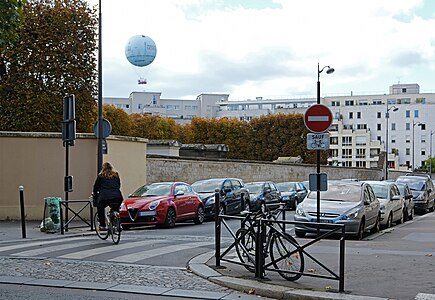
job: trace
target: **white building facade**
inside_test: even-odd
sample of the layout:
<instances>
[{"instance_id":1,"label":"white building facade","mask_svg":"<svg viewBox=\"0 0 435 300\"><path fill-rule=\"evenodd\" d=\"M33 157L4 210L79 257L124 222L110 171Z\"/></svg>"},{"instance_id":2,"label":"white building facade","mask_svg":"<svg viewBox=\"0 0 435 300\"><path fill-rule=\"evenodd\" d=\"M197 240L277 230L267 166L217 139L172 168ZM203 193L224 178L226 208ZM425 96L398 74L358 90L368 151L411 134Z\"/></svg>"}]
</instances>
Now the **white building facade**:
<instances>
[{"instance_id":1,"label":"white building facade","mask_svg":"<svg viewBox=\"0 0 435 300\"><path fill-rule=\"evenodd\" d=\"M332 165L370 168L378 166L380 154L387 150L388 156L388 166L393 169L408 170L423 166L428 158L432 156L432 137L435 130L435 93L420 93L420 88L418 84L395 84L390 87L388 94L372 95L357 95L326 97L321 98L321 102L329 107L333 115L333 124L330 129L330 157L327 162ZM265 99L259 97L242 101L229 101L229 94L199 94L196 99L189 100L177 99L161 99L161 92L132 92L128 98L103 98L104 104L112 104L122 108L128 113L140 113L160 115L173 118L179 123L189 122L193 117L220 118L236 118L243 121L249 121L253 118L263 115L282 113L299 113L304 114L307 108L316 103L316 98L286 99Z\"/></svg>"}]
</instances>

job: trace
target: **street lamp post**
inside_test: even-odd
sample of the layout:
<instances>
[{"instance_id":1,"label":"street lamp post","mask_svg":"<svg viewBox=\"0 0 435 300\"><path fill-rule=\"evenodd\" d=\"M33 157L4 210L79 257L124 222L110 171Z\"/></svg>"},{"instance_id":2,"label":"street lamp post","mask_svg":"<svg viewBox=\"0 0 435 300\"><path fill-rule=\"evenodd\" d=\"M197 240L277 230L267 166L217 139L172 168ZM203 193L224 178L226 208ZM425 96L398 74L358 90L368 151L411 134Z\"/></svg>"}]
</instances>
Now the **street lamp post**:
<instances>
[{"instance_id":1,"label":"street lamp post","mask_svg":"<svg viewBox=\"0 0 435 300\"><path fill-rule=\"evenodd\" d=\"M388 178L388 155L389 151L388 146L389 140L388 142L389 136L388 137L389 123L389 112L392 108L393 112L394 112L398 110L398 108L394 106L388 107L388 100L387 102L387 106L386 113L385 118L386 116L386 137L385 141L386 147L386 157L385 162L386 160L385 173L385 180L389 179Z\"/></svg>"},{"instance_id":2,"label":"street lamp post","mask_svg":"<svg viewBox=\"0 0 435 300\"><path fill-rule=\"evenodd\" d=\"M103 115L102 92L102 17L101 0L99 0L99 18L98 23L99 21L98 38L98 117L97 136L98 140L97 161L97 173L99 173L102 167L102 160L103 154L102 150L103 142Z\"/></svg>"},{"instance_id":3,"label":"street lamp post","mask_svg":"<svg viewBox=\"0 0 435 300\"><path fill-rule=\"evenodd\" d=\"M429 163L430 163L429 168L430 177L432 180L432 174L431 176L432 172L432 136L435 132L431 130L430 135L430 146Z\"/></svg>"},{"instance_id":4,"label":"street lamp post","mask_svg":"<svg viewBox=\"0 0 435 300\"><path fill-rule=\"evenodd\" d=\"M320 150L316 150L317 176L316 175L317 187L317 223L320 223ZM324 66L321 70L318 62L318 71L317 90L317 104L320 104L320 75L326 67L326 73L328 74L332 74L335 70L329 66ZM320 229L321 228L317 227L317 234L319 237L320 233Z\"/></svg>"},{"instance_id":5,"label":"street lamp post","mask_svg":"<svg viewBox=\"0 0 435 300\"><path fill-rule=\"evenodd\" d=\"M416 125L421 127L424 124L420 122L417 122L413 121L413 126L412 131L413 135L412 152L412 166L411 171L413 172L415 169L414 161L415 155L415 129L414 129Z\"/></svg>"}]
</instances>

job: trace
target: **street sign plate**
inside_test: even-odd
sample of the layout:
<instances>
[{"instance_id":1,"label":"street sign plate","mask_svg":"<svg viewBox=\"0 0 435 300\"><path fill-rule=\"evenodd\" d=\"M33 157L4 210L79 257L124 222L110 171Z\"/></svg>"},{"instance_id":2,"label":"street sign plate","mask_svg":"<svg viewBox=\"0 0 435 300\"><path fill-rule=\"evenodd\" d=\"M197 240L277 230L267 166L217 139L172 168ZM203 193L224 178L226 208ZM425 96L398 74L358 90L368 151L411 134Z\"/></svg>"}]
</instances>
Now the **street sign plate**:
<instances>
[{"instance_id":1,"label":"street sign plate","mask_svg":"<svg viewBox=\"0 0 435 300\"><path fill-rule=\"evenodd\" d=\"M320 133L324 132L329 129L332 123L332 113L328 107L324 105L320 104L315 104L310 107L306 110L304 117L304 121L306 126L311 132Z\"/></svg>"},{"instance_id":2,"label":"street sign plate","mask_svg":"<svg viewBox=\"0 0 435 300\"><path fill-rule=\"evenodd\" d=\"M328 133L311 133L307 134L307 149L310 150L327 150L330 148L329 135Z\"/></svg>"},{"instance_id":3,"label":"street sign plate","mask_svg":"<svg viewBox=\"0 0 435 300\"><path fill-rule=\"evenodd\" d=\"M309 187L310 191L318 191L316 190L323 191L327 191L327 174L325 173L313 173L309 174ZM319 177L320 184L318 187L317 184L317 177Z\"/></svg>"}]
</instances>

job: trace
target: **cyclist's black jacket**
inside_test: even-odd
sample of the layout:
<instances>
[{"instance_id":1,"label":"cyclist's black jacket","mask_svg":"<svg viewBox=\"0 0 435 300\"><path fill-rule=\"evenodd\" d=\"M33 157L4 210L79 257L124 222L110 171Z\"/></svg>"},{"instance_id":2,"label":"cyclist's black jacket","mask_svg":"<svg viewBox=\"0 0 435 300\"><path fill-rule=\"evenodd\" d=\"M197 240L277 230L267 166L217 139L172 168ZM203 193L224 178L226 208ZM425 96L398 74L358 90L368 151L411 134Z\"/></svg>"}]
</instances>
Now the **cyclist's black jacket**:
<instances>
[{"instance_id":1,"label":"cyclist's black jacket","mask_svg":"<svg viewBox=\"0 0 435 300\"><path fill-rule=\"evenodd\" d=\"M120 179L117 175L110 178L106 178L99 175L96 180L93 189L93 196L98 198L98 202L103 201L108 202L106 201L122 202L123 198L122 194L120 190L121 182L120 184Z\"/></svg>"}]
</instances>

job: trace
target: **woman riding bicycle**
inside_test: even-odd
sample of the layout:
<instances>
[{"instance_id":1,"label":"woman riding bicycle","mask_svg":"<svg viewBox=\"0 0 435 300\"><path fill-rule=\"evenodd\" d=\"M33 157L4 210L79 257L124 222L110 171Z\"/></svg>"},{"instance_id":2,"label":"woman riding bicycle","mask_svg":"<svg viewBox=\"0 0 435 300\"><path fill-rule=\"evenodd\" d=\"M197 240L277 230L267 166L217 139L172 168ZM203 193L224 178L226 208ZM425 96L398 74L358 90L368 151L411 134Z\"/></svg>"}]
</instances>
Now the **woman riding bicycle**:
<instances>
[{"instance_id":1,"label":"woman riding bicycle","mask_svg":"<svg viewBox=\"0 0 435 300\"><path fill-rule=\"evenodd\" d=\"M102 164L102 169L98 175L94 184L93 191L93 197L96 199L98 216L100 230L107 230L106 224L105 211L105 207L110 206L112 210L119 211L119 208L123 200L122 194L120 190L121 184L119 174L108 161Z\"/></svg>"}]
</instances>

